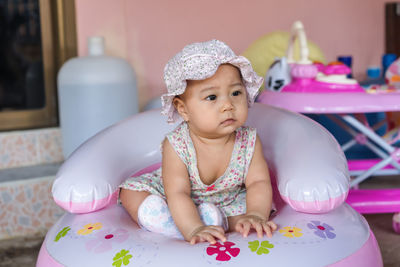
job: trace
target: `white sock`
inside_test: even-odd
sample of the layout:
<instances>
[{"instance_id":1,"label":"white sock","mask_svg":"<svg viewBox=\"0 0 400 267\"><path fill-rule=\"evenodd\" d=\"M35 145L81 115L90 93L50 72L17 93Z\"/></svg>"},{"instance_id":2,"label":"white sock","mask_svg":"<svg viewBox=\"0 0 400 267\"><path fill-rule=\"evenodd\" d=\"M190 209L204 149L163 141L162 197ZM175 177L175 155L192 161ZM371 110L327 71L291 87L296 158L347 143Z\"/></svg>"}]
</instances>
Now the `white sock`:
<instances>
[{"instance_id":1,"label":"white sock","mask_svg":"<svg viewBox=\"0 0 400 267\"><path fill-rule=\"evenodd\" d=\"M138 219L140 227L152 232L159 233L179 239L183 239L182 235L176 226L171 215L167 204L162 197L155 195L149 195L142 203L139 207L138 212ZM218 225L222 227L226 230L228 229L227 217L220 211L220 209L213 204L209 203L203 203L197 207L201 219L205 225Z\"/></svg>"},{"instance_id":2,"label":"white sock","mask_svg":"<svg viewBox=\"0 0 400 267\"><path fill-rule=\"evenodd\" d=\"M201 219L204 223L206 225L214 225L221 226L225 231L228 230L228 222L227 218L223 212L216 206L214 204L205 202L205 203L200 204L198 207L199 214Z\"/></svg>"},{"instance_id":3,"label":"white sock","mask_svg":"<svg viewBox=\"0 0 400 267\"><path fill-rule=\"evenodd\" d=\"M164 199L159 196L155 195L149 195L142 203L139 207L138 212L138 217L139 225L143 228L147 230L152 232L159 233L179 239L183 239L183 237L179 231L175 224L168 208L167 204Z\"/></svg>"}]
</instances>

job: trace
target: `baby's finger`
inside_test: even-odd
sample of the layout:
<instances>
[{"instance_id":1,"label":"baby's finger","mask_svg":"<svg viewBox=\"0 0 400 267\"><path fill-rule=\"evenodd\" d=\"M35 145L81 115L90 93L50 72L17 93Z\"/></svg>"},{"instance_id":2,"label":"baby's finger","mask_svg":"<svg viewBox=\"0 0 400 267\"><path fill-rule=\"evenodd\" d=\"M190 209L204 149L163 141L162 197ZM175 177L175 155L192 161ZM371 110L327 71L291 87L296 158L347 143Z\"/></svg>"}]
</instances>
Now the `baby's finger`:
<instances>
[{"instance_id":1,"label":"baby's finger","mask_svg":"<svg viewBox=\"0 0 400 267\"><path fill-rule=\"evenodd\" d=\"M243 229L242 233L243 237L247 237L250 231L251 224L249 222L245 222L241 225L243 225Z\"/></svg>"},{"instance_id":2,"label":"baby's finger","mask_svg":"<svg viewBox=\"0 0 400 267\"><path fill-rule=\"evenodd\" d=\"M223 242L226 242L226 239L224 231L222 227L219 227L222 229L220 229L216 227L216 229L212 232L211 233L213 236L217 238Z\"/></svg>"},{"instance_id":3,"label":"baby's finger","mask_svg":"<svg viewBox=\"0 0 400 267\"><path fill-rule=\"evenodd\" d=\"M276 231L277 229L277 225L272 221L268 221L267 223L270 227L272 230L272 231Z\"/></svg>"},{"instance_id":4,"label":"baby's finger","mask_svg":"<svg viewBox=\"0 0 400 267\"><path fill-rule=\"evenodd\" d=\"M270 226L270 224L269 226L266 222L264 225L263 223L263 228L267 236L267 237L271 238L272 236L272 232Z\"/></svg>"},{"instance_id":5,"label":"baby's finger","mask_svg":"<svg viewBox=\"0 0 400 267\"><path fill-rule=\"evenodd\" d=\"M235 225L235 231L241 233L242 235L243 231L243 224L239 222Z\"/></svg>"},{"instance_id":6,"label":"baby's finger","mask_svg":"<svg viewBox=\"0 0 400 267\"><path fill-rule=\"evenodd\" d=\"M263 237L263 226L265 225L261 225L263 224L257 222L253 222L252 225L255 230L256 230L257 234L258 237L261 238Z\"/></svg>"},{"instance_id":7,"label":"baby's finger","mask_svg":"<svg viewBox=\"0 0 400 267\"><path fill-rule=\"evenodd\" d=\"M193 236L190 240L190 244L193 245L197 243L199 240L200 242L200 237L196 236Z\"/></svg>"},{"instance_id":8,"label":"baby's finger","mask_svg":"<svg viewBox=\"0 0 400 267\"><path fill-rule=\"evenodd\" d=\"M209 233L204 233L202 234L204 239L206 240L211 244L215 244L216 242L216 241L213 235Z\"/></svg>"},{"instance_id":9,"label":"baby's finger","mask_svg":"<svg viewBox=\"0 0 400 267\"><path fill-rule=\"evenodd\" d=\"M199 233L192 237L191 241L190 239L190 244L193 245L197 243L204 242L209 242L209 240L207 238L207 233Z\"/></svg>"}]
</instances>

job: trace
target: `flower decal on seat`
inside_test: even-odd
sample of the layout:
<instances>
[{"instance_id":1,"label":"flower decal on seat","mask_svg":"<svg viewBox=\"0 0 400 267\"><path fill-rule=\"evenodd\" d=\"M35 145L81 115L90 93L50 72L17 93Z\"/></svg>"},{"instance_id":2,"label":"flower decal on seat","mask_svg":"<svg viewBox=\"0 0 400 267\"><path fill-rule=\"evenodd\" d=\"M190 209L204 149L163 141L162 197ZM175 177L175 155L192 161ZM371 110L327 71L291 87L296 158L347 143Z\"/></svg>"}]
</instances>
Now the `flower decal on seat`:
<instances>
[{"instance_id":1,"label":"flower decal on seat","mask_svg":"<svg viewBox=\"0 0 400 267\"><path fill-rule=\"evenodd\" d=\"M267 254L269 253L268 247L270 249L274 247L274 245L272 244L268 242L270 241L262 241L260 245L260 242L257 240L253 241L248 242L249 246L248 246L252 252L256 252L258 255Z\"/></svg>"},{"instance_id":2,"label":"flower decal on seat","mask_svg":"<svg viewBox=\"0 0 400 267\"><path fill-rule=\"evenodd\" d=\"M280 233L282 234L286 237L292 238L295 237L300 237L304 234L300 232L303 230L297 227L286 226L279 230Z\"/></svg>"},{"instance_id":3,"label":"flower decal on seat","mask_svg":"<svg viewBox=\"0 0 400 267\"><path fill-rule=\"evenodd\" d=\"M336 236L336 234L332 232L334 229L333 227L325 223L321 223L320 221L310 221L312 222L307 224L307 225L309 229L315 230L314 233L316 235L324 239L328 238L329 239L334 239Z\"/></svg>"},{"instance_id":4,"label":"flower decal on seat","mask_svg":"<svg viewBox=\"0 0 400 267\"><path fill-rule=\"evenodd\" d=\"M77 234L80 235L86 235L91 234L94 230L98 230L102 228L102 224L98 222L99 223L91 223L87 224L81 229L77 231Z\"/></svg>"},{"instance_id":5,"label":"flower decal on seat","mask_svg":"<svg viewBox=\"0 0 400 267\"><path fill-rule=\"evenodd\" d=\"M101 230L95 234L95 238L90 240L86 242L86 248L88 251L92 251L96 253L100 253L111 250L113 246L113 243L121 243L125 242L128 238L129 236L129 232L125 229L119 228L114 230L110 229Z\"/></svg>"},{"instance_id":6,"label":"flower decal on seat","mask_svg":"<svg viewBox=\"0 0 400 267\"><path fill-rule=\"evenodd\" d=\"M217 254L216 259L218 261L229 261L232 257L236 257L240 253L240 249L238 248L233 248L236 244L232 242L227 241L222 244L218 242L209 246L206 251L209 256L216 254Z\"/></svg>"},{"instance_id":7,"label":"flower decal on seat","mask_svg":"<svg viewBox=\"0 0 400 267\"><path fill-rule=\"evenodd\" d=\"M112 266L119 267L120 267L123 265L125 266L129 264L132 257L129 250L125 250L123 249L117 253L114 257Z\"/></svg>"}]
</instances>

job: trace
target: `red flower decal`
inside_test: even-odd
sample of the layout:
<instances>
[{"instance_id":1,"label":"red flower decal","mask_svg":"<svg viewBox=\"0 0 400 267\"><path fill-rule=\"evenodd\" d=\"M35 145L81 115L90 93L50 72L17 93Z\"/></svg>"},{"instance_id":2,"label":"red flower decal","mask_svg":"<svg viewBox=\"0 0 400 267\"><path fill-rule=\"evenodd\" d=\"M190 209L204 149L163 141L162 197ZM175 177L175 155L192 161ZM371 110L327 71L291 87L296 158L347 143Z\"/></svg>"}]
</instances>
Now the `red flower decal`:
<instances>
[{"instance_id":1,"label":"red flower decal","mask_svg":"<svg viewBox=\"0 0 400 267\"><path fill-rule=\"evenodd\" d=\"M225 242L222 244L218 242L214 244L209 246L206 251L208 255L210 255L217 254L216 259L218 261L228 261L232 258L230 256L235 257L240 253L240 249L238 248L231 248L236 244L232 242Z\"/></svg>"}]
</instances>

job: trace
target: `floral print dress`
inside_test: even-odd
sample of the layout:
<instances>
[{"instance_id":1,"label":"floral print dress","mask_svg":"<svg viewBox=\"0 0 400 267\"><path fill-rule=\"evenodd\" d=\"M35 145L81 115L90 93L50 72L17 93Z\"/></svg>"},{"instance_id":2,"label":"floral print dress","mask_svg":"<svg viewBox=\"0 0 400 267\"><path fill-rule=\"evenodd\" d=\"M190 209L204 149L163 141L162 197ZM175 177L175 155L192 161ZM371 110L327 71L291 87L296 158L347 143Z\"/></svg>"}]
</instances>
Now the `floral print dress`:
<instances>
[{"instance_id":1,"label":"floral print dress","mask_svg":"<svg viewBox=\"0 0 400 267\"><path fill-rule=\"evenodd\" d=\"M236 130L236 134L234 146L229 165L222 176L221 176L213 183L209 185L204 184L200 178L197 164L196 151L190 136L188 126L186 122L182 122L171 132L166 136L174 149L187 168L191 185L191 197L196 205L206 202L212 203L219 207L227 216L234 216L246 213L246 193L244 184L254 151L256 136L256 129L249 127L241 127ZM138 191L146 191L160 196L165 197L161 174L161 167L153 172L134 177L130 177L121 184L120 188Z\"/></svg>"}]
</instances>

